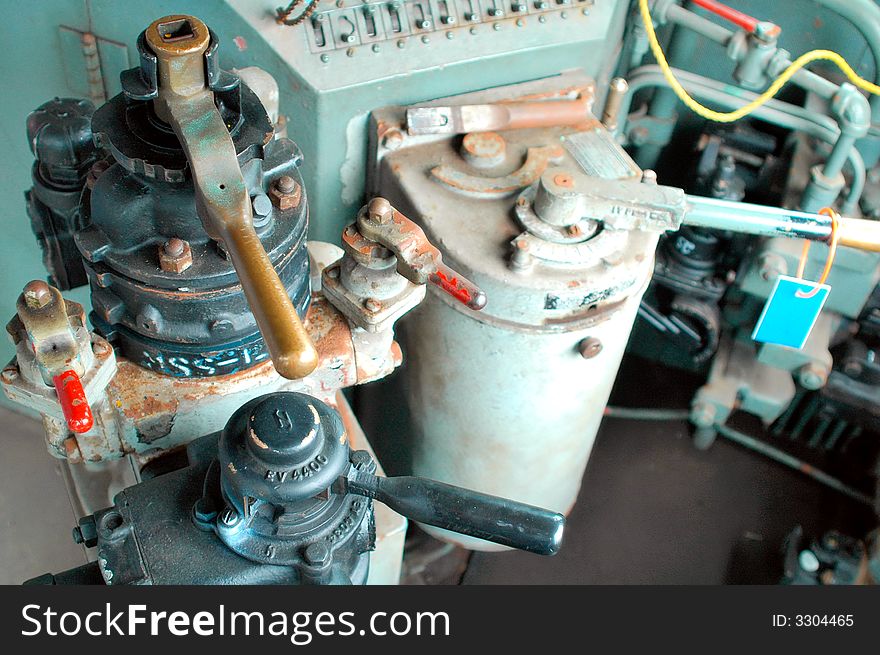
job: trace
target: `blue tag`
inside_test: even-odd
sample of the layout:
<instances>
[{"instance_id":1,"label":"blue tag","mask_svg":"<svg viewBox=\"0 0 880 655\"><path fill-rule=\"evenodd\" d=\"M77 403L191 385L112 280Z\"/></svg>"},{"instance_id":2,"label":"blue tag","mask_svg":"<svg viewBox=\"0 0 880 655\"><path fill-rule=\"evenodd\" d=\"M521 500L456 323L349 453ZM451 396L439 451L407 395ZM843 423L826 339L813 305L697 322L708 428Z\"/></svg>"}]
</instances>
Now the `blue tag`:
<instances>
[{"instance_id":1,"label":"blue tag","mask_svg":"<svg viewBox=\"0 0 880 655\"><path fill-rule=\"evenodd\" d=\"M821 312L830 291L830 286L788 276L779 275L752 334L752 339L756 341L780 345L798 349L803 347ZM817 287L818 291L809 298L798 295L811 292Z\"/></svg>"}]
</instances>

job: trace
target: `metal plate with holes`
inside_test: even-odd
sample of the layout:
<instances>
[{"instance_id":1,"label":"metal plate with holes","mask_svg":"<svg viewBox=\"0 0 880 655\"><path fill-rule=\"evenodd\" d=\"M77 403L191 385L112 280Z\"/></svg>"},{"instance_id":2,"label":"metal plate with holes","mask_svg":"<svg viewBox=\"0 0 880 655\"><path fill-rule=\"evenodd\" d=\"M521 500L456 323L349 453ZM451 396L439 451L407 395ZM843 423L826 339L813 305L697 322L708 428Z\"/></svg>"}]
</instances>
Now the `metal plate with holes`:
<instances>
[{"instance_id":1,"label":"metal plate with holes","mask_svg":"<svg viewBox=\"0 0 880 655\"><path fill-rule=\"evenodd\" d=\"M358 7L335 8L317 12L303 24L311 52L316 53L391 40L412 35L427 35L437 31L461 28L480 23L490 23L507 19L570 10L575 7L588 10L596 0L392 0L366 3Z\"/></svg>"}]
</instances>

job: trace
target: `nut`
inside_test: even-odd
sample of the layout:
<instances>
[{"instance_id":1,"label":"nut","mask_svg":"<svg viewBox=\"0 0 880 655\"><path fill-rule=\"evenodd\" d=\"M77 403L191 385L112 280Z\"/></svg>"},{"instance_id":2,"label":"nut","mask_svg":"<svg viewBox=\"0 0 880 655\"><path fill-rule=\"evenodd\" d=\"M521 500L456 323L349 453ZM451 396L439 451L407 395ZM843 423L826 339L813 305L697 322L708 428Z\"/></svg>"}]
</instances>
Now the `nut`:
<instances>
[{"instance_id":1,"label":"nut","mask_svg":"<svg viewBox=\"0 0 880 655\"><path fill-rule=\"evenodd\" d=\"M326 544L322 542L314 542L305 549L304 555L307 562L311 565L321 567L329 561L331 553Z\"/></svg>"},{"instance_id":2,"label":"nut","mask_svg":"<svg viewBox=\"0 0 880 655\"><path fill-rule=\"evenodd\" d=\"M364 302L364 306L369 312L376 313L382 309L382 303L378 300L374 298L367 298Z\"/></svg>"},{"instance_id":3,"label":"nut","mask_svg":"<svg viewBox=\"0 0 880 655\"><path fill-rule=\"evenodd\" d=\"M282 211L286 211L298 207L302 198L302 189L298 182L291 176L285 175L277 179L270 188L268 194L273 204Z\"/></svg>"},{"instance_id":4,"label":"nut","mask_svg":"<svg viewBox=\"0 0 880 655\"><path fill-rule=\"evenodd\" d=\"M578 351L584 359L590 359L598 355L601 351L603 347L601 341L594 337L589 337L582 340L578 345Z\"/></svg>"},{"instance_id":5,"label":"nut","mask_svg":"<svg viewBox=\"0 0 880 655\"><path fill-rule=\"evenodd\" d=\"M161 270L168 272L181 273L190 267L193 262L192 252L189 243L179 238L172 238L160 247L159 252L159 261Z\"/></svg>"},{"instance_id":6,"label":"nut","mask_svg":"<svg viewBox=\"0 0 880 655\"><path fill-rule=\"evenodd\" d=\"M27 306L34 309L43 307L49 304L52 300L52 293L50 287L45 281L39 280L35 280L28 283L23 290L23 295Z\"/></svg>"},{"instance_id":7,"label":"nut","mask_svg":"<svg viewBox=\"0 0 880 655\"><path fill-rule=\"evenodd\" d=\"M0 377L2 377L3 382L9 384L13 383L17 379L19 375L18 370L13 366L9 366L11 367L4 368Z\"/></svg>"},{"instance_id":8,"label":"nut","mask_svg":"<svg viewBox=\"0 0 880 655\"><path fill-rule=\"evenodd\" d=\"M396 150L403 144L404 136L400 129L392 128L385 133L382 138L382 146L389 150Z\"/></svg>"},{"instance_id":9,"label":"nut","mask_svg":"<svg viewBox=\"0 0 880 655\"><path fill-rule=\"evenodd\" d=\"M371 200L368 205L368 215L371 221L381 224L386 224L393 218L394 210L390 203L387 199L380 197L376 197Z\"/></svg>"}]
</instances>

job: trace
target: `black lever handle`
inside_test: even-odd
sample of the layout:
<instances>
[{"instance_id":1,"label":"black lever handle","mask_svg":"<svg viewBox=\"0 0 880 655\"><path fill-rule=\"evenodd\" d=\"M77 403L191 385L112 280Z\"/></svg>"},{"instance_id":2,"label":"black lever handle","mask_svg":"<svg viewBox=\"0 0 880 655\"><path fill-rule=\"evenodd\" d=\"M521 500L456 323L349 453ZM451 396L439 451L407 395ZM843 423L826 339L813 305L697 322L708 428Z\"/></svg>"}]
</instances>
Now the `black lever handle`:
<instances>
[{"instance_id":1,"label":"black lever handle","mask_svg":"<svg viewBox=\"0 0 880 655\"><path fill-rule=\"evenodd\" d=\"M352 467L345 478L348 492L378 500L400 514L415 521L541 555L554 555L560 547L565 520L562 514L511 500L480 493L428 479L417 477L379 477Z\"/></svg>"}]
</instances>

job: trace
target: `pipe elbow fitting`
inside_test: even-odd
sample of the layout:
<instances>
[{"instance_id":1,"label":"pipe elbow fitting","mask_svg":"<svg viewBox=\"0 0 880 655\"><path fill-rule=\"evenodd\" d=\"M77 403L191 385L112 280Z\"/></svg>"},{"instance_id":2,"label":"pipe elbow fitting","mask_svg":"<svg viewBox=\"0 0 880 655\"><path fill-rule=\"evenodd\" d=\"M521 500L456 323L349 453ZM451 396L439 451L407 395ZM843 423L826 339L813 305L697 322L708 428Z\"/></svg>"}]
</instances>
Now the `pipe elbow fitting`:
<instances>
[{"instance_id":1,"label":"pipe elbow fitting","mask_svg":"<svg viewBox=\"0 0 880 655\"><path fill-rule=\"evenodd\" d=\"M853 84L843 82L831 100L831 111L840 126L842 134L858 139L866 135L871 124L871 108L868 100Z\"/></svg>"}]
</instances>

